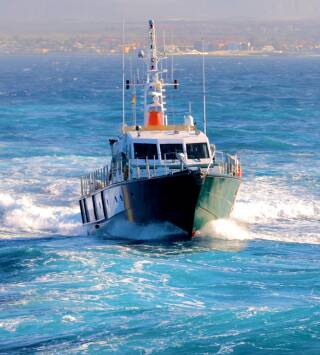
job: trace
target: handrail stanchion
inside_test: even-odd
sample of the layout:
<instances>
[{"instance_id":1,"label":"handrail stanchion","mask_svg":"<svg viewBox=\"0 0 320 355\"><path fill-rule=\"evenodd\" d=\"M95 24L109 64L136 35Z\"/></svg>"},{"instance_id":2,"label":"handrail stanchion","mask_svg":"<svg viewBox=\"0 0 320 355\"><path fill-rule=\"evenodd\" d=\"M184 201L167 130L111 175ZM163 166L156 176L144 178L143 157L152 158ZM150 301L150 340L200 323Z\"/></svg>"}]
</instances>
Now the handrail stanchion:
<instances>
[{"instance_id":1,"label":"handrail stanchion","mask_svg":"<svg viewBox=\"0 0 320 355\"><path fill-rule=\"evenodd\" d=\"M150 175L149 162L148 158L147 156L145 160L146 162L146 176L149 180L150 179Z\"/></svg>"},{"instance_id":2,"label":"handrail stanchion","mask_svg":"<svg viewBox=\"0 0 320 355\"><path fill-rule=\"evenodd\" d=\"M128 180L132 179L131 178L131 161L129 158L128 165Z\"/></svg>"},{"instance_id":3,"label":"handrail stanchion","mask_svg":"<svg viewBox=\"0 0 320 355\"><path fill-rule=\"evenodd\" d=\"M84 185L85 181L84 176L81 176L81 194L83 197L84 193Z\"/></svg>"},{"instance_id":4,"label":"handrail stanchion","mask_svg":"<svg viewBox=\"0 0 320 355\"><path fill-rule=\"evenodd\" d=\"M164 155L165 169L165 175L167 175L167 166L166 153Z\"/></svg>"},{"instance_id":5,"label":"handrail stanchion","mask_svg":"<svg viewBox=\"0 0 320 355\"><path fill-rule=\"evenodd\" d=\"M107 164L105 167L105 183L107 187L109 183L109 169Z\"/></svg>"},{"instance_id":6,"label":"handrail stanchion","mask_svg":"<svg viewBox=\"0 0 320 355\"><path fill-rule=\"evenodd\" d=\"M136 158L136 178L140 178L140 173L138 163L138 158Z\"/></svg>"},{"instance_id":7,"label":"handrail stanchion","mask_svg":"<svg viewBox=\"0 0 320 355\"><path fill-rule=\"evenodd\" d=\"M155 178L156 174L155 159L155 155L153 158L153 175Z\"/></svg>"}]
</instances>

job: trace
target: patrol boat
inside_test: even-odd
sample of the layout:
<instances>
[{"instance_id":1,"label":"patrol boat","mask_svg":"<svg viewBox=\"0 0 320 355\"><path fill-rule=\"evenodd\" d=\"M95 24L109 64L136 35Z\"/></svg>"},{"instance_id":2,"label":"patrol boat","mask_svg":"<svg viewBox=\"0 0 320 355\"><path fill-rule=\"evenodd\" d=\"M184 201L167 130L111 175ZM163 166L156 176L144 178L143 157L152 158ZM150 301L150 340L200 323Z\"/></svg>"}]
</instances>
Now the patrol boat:
<instances>
[{"instance_id":1,"label":"patrol boat","mask_svg":"<svg viewBox=\"0 0 320 355\"><path fill-rule=\"evenodd\" d=\"M201 234L202 228L210 221L222 218L228 218L232 210L241 181L241 168L239 158L235 155L225 154L216 150L215 145L210 143L206 134L198 129L190 112L183 119L180 125L169 124L165 106L165 87L170 85L177 89L178 84L176 80L170 83L164 83L164 71L159 64L156 42L156 32L154 22L149 20L147 56L140 52L146 66L146 80L141 84L144 92L144 124L131 126L125 125L124 114L120 135L115 139L109 139L112 155L111 163L81 178L81 190L80 207L83 226L87 226L89 233L100 228L105 228L113 221L120 222L127 221L144 225L156 222L169 222L178 227L190 237ZM133 83L125 79L123 75L123 94L125 85L128 89Z\"/></svg>"}]
</instances>

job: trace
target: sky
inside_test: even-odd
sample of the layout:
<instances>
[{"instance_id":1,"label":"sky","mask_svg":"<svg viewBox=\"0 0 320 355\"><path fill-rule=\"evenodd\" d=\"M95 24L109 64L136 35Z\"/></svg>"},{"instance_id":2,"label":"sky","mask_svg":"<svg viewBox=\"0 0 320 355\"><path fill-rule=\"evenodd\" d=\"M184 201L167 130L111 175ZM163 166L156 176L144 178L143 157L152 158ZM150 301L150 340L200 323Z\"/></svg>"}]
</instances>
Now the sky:
<instances>
[{"instance_id":1,"label":"sky","mask_svg":"<svg viewBox=\"0 0 320 355\"><path fill-rule=\"evenodd\" d=\"M98 21L121 22L123 18L127 21L144 21L149 18L159 20L186 19L193 20L201 20L252 19L261 20L266 19L270 20L293 19L306 19L311 18L320 20L320 0L0 0L0 21L2 25L16 26L22 29L30 24L55 25L66 22L88 23Z\"/></svg>"}]
</instances>

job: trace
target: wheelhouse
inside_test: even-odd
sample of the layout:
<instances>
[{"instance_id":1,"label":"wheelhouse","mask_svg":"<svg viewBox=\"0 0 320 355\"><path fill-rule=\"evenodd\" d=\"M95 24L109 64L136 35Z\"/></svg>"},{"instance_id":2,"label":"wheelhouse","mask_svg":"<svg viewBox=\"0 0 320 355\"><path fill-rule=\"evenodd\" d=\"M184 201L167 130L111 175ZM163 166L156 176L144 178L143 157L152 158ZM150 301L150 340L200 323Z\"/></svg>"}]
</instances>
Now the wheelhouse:
<instances>
[{"instance_id":1,"label":"wheelhouse","mask_svg":"<svg viewBox=\"0 0 320 355\"><path fill-rule=\"evenodd\" d=\"M146 130L136 131L130 131L126 132L126 150L128 160L132 160L135 165L144 166L147 160L157 165L179 165L182 163L186 166L206 166L210 163L213 153L210 148L207 136L201 132L194 130L185 130L168 130L150 131Z\"/></svg>"}]
</instances>

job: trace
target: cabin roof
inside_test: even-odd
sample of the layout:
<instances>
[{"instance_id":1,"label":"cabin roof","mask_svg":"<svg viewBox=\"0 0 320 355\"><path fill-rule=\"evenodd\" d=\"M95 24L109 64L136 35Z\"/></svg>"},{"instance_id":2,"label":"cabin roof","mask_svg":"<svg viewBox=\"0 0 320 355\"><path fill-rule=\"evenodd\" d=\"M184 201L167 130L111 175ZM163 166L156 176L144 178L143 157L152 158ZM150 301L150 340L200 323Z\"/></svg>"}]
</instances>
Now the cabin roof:
<instances>
[{"instance_id":1,"label":"cabin roof","mask_svg":"<svg viewBox=\"0 0 320 355\"><path fill-rule=\"evenodd\" d=\"M168 129L164 130L165 129L158 130L158 127L154 128L150 131L149 126L146 130L142 128L139 131L135 130L126 130L129 140L136 142L152 142L152 141L156 143L160 141L169 142L184 142L182 141L191 142L207 142L208 140L207 136L202 132L194 129L194 127L190 127L190 131L187 126L164 126ZM181 129L175 129L179 127Z\"/></svg>"}]
</instances>

